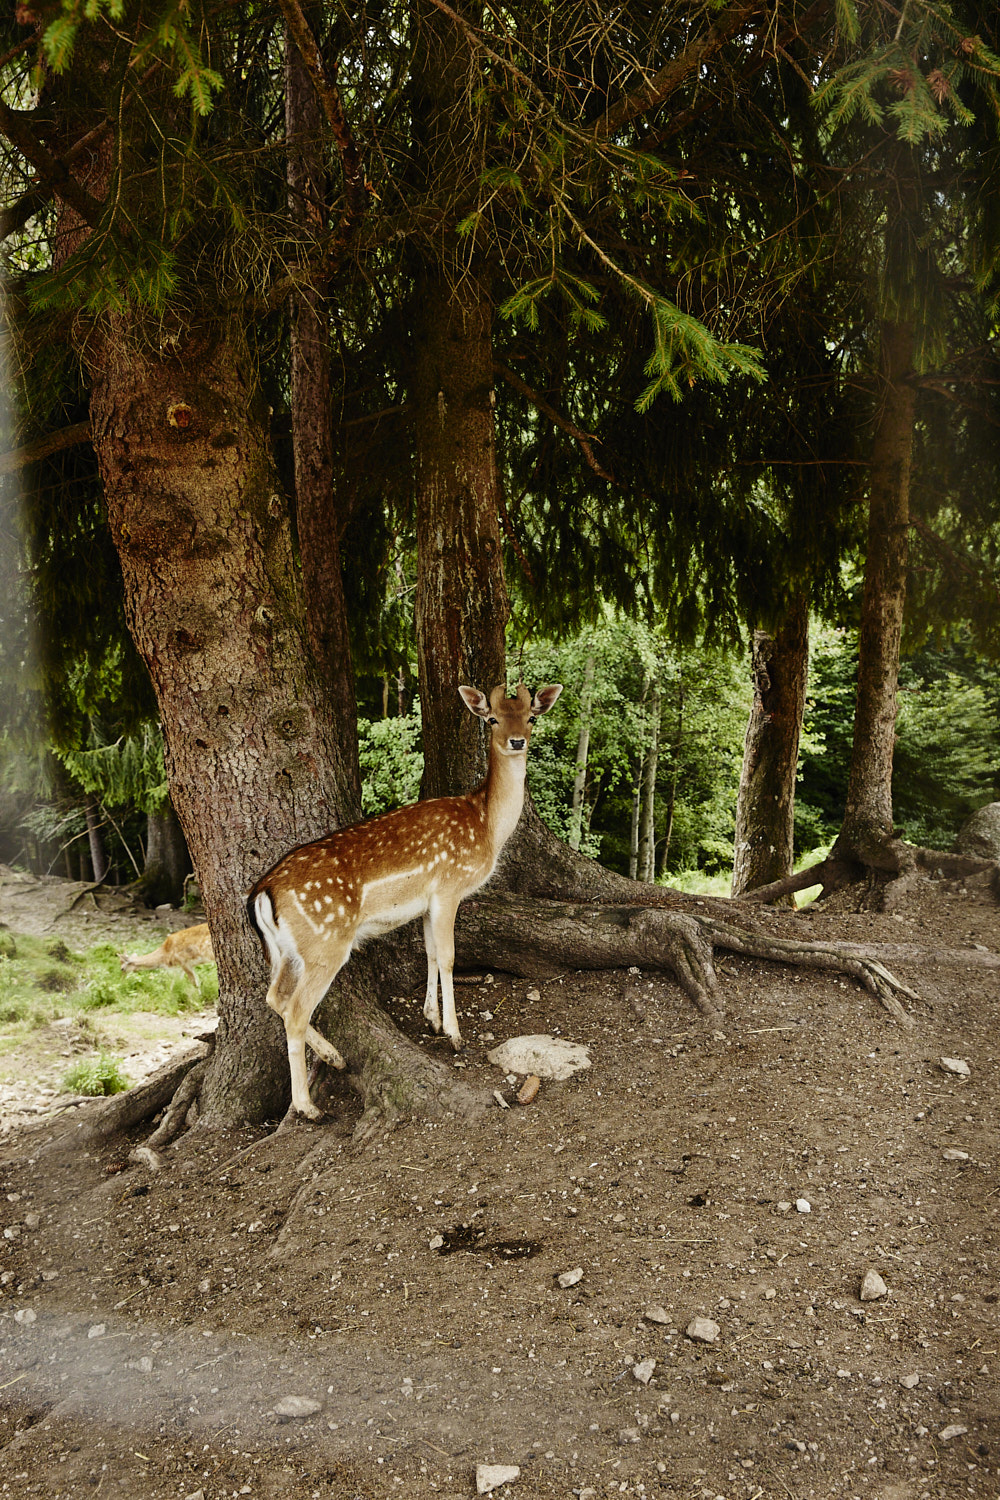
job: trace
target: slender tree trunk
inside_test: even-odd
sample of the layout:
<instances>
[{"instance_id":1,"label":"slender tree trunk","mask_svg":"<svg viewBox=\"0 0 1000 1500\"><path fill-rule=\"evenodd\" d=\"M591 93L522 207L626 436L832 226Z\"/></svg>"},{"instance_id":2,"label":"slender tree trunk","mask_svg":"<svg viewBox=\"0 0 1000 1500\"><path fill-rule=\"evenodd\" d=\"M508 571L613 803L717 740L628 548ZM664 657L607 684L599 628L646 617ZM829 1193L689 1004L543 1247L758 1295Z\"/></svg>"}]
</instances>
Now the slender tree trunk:
<instances>
[{"instance_id":1,"label":"slender tree trunk","mask_svg":"<svg viewBox=\"0 0 1000 1500\"><path fill-rule=\"evenodd\" d=\"M413 67L415 171L423 187L447 203L452 222L445 226L439 246L425 247L417 270L413 308L412 398L416 464L416 528L418 555L416 629L425 762L422 796L436 796L468 790L485 775L486 751L480 724L464 710L456 689L462 682L487 691L506 681L505 628L509 612L499 528L499 491L494 410L491 290L484 267L459 265L453 228L463 184L471 170L475 176L480 147L470 105L476 87L476 56L453 21L428 3L418 4L419 24Z\"/></svg>"},{"instance_id":2,"label":"slender tree trunk","mask_svg":"<svg viewBox=\"0 0 1000 1500\"><path fill-rule=\"evenodd\" d=\"M651 689L650 708L650 737L643 763L642 784L642 803L640 823L639 854L639 879L646 883L652 883L655 878L655 794L659 755L661 697L658 687L654 684Z\"/></svg>"},{"instance_id":3,"label":"slender tree trunk","mask_svg":"<svg viewBox=\"0 0 1000 1500\"><path fill-rule=\"evenodd\" d=\"M584 812L592 713L593 687L595 677L596 663L593 653L589 653L585 663L581 700L580 720L576 758L576 767L573 790L570 829L568 841L570 847L577 851L580 847L584 826Z\"/></svg>"},{"instance_id":4,"label":"slender tree trunk","mask_svg":"<svg viewBox=\"0 0 1000 1500\"><path fill-rule=\"evenodd\" d=\"M629 879L637 879L638 872L639 834L642 782L642 761L637 761L632 765L634 774L630 836Z\"/></svg>"},{"instance_id":5,"label":"slender tree trunk","mask_svg":"<svg viewBox=\"0 0 1000 1500\"><path fill-rule=\"evenodd\" d=\"M808 673L808 600L801 594L792 602L774 637L763 631L754 632L751 666L754 694L747 731L737 804L734 865L731 894L735 896L790 874L793 859L794 805L798 752Z\"/></svg>"},{"instance_id":6,"label":"slender tree trunk","mask_svg":"<svg viewBox=\"0 0 1000 1500\"><path fill-rule=\"evenodd\" d=\"M344 784L355 794L347 811L352 819L361 815L361 781L357 747L356 695L340 554L340 528L333 461L332 398L328 315L324 298L312 288L299 287L291 298L291 411L296 497L296 515L310 647L331 700L333 725ZM289 39L286 43L286 129L289 143L288 176L290 206L307 240L320 240L326 231L329 184L323 157L324 115L298 49Z\"/></svg>"},{"instance_id":7,"label":"slender tree trunk","mask_svg":"<svg viewBox=\"0 0 1000 1500\"><path fill-rule=\"evenodd\" d=\"M859 860L875 867L898 868L898 858L892 851L892 763L895 733L899 657L908 556L909 494L916 391L911 379L915 331L911 322L882 324L882 399L871 456L868 539L859 644L859 664L853 745L844 819L833 853L836 857Z\"/></svg>"},{"instance_id":8,"label":"slender tree trunk","mask_svg":"<svg viewBox=\"0 0 1000 1500\"><path fill-rule=\"evenodd\" d=\"M100 814L100 805L94 797L88 797L84 807L92 871L94 881L99 882L105 879L108 869L108 859L104 843Z\"/></svg>"},{"instance_id":9,"label":"slender tree trunk","mask_svg":"<svg viewBox=\"0 0 1000 1500\"><path fill-rule=\"evenodd\" d=\"M207 331L164 360L119 328L90 344L92 436L103 478L111 530L122 563L129 627L152 678L165 734L170 792L194 861L217 953L220 985L219 1041L203 1095L209 1117L232 1122L263 1118L283 1109L289 1084L281 1024L262 1003L268 980L259 944L245 917L244 895L261 873L291 846L338 825L351 795L332 769L340 764L326 696L311 666L288 519L267 443L266 415L253 388L251 362L237 328Z\"/></svg>"}]
</instances>

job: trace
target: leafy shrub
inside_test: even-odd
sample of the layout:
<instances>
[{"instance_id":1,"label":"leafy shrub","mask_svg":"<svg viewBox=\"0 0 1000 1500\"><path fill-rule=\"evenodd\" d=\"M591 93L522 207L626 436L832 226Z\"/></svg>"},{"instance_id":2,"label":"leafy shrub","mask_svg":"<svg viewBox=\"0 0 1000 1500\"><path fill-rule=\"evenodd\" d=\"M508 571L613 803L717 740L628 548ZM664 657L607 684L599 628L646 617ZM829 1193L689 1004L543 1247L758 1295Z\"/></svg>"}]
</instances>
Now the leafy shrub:
<instances>
[{"instance_id":1,"label":"leafy shrub","mask_svg":"<svg viewBox=\"0 0 1000 1500\"><path fill-rule=\"evenodd\" d=\"M130 1083L122 1068L120 1059L101 1053L96 1058L82 1059L66 1072L62 1080L62 1086L65 1091L93 1097L113 1095L128 1090Z\"/></svg>"}]
</instances>

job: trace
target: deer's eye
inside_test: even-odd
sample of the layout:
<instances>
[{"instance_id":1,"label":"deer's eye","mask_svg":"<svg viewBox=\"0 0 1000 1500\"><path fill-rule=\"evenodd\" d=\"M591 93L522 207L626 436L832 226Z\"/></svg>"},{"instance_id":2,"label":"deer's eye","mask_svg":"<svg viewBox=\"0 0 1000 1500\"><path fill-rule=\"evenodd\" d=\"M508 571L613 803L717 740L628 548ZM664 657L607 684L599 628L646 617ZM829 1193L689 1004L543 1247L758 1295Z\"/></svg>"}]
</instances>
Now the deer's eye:
<instances>
[{"instance_id":1,"label":"deer's eye","mask_svg":"<svg viewBox=\"0 0 1000 1500\"><path fill-rule=\"evenodd\" d=\"M528 720L528 724L535 724L537 716L533 715L529 715Z\"/></svg>"},{"instance_id":2,"label":"deer's eye","mask_svg":"<svg viewBox=\"0 0 1000 1500\"><path fill-rule=\"evenodd\" d=\"M487 719L488 725L494 726L498 724L498 718L491 716Z\"/></svg>"}]
</instances>

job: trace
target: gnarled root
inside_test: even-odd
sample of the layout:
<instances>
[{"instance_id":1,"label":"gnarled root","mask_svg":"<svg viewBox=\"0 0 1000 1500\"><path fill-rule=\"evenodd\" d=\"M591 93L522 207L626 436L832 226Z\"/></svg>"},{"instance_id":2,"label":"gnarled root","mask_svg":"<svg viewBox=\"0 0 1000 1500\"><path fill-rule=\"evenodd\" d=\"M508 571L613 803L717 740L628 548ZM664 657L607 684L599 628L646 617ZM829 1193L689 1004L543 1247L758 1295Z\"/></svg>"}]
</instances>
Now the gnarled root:
<instances>
[{"instance_id":1,"label":"gnarled root","mask_svg":"<svg viewBox=\"0 0 1000 1500\"><path fill-rule=\"evenodd\" d=\"M530 977L559 967L583 969L636 967L671 971L708 1021L720 1020L724 1012L712 959L715 948L800 967L827 969L858 979L902 1025L914 1025L898 997L916 1000L920 997L893 976L884 965L844 944L828 944L781 938L708 915L640 907L581 905L502 896L478 898L462 906L456 927L457 950L462 962L483 962Z\"/></svg>"}]
</instances>

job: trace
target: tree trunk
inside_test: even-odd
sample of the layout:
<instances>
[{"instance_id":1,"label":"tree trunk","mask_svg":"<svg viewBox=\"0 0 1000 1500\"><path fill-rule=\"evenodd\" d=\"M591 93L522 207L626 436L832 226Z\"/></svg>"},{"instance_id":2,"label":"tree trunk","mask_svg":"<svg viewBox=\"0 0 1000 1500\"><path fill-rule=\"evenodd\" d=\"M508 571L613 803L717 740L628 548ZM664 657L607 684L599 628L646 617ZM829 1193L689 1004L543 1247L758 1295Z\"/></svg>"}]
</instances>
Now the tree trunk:
<instances>
[{"instance_id":1,"label":"tree trunk","mask_svg":"<svg viewBox=\"0 0 1000 1500\"><path fill-rule=\"evenodd\" d=\"M655 794L659 755L661 697L658 687L654 684L651 689L650 708L650 740L643 760L641 823L639 846L639 879L647 884L655 880Z\"/></svg>"},{"instance_id":2,"label":"tree trunk","mask_svg":"<svg viewBox=\"0 0 1000 1500\"><path fill-rule=\"evenodd\" d=\"M734 865L731 894L735 896L790 874L793 859L794 805L798 751L808 672L808 600L801 594L790 604L787 614L773 637L762 630L754 633L752 652L753 702L748 723L737 804Z\"/></svg>"},{"instance_id":3,"label":"tree trunk","mask_svg":"<svg viewBox=\"0 0 1000 1500\"><path fill-rule=\"evenodd\" d=\"M915 329L911 323L882 324L882 400L871 456L868 540L859 642L859 664L853 745L844 820L832 855L895 871L899 869L899 852L892 841L892 762L895 732L899 657L908 557L909 492L916 391L911 379Z\"/></svg>"},{"instance_id":4,"label":"tree trunk","mask_svg":"<svg viewBox=\"0 0 1000 1500\"><path fill-rule=\"evenodd\" d=\"M425 760L422 795L428 797L467 791L484 777L487 756L480 723L463 708L456 689L464 682L488 693L499 683L506 683L505 628L509 612L501 549L494 407L491 292L483 267L459 265L453 226L459 215L459 198L468 172L476 173L477 129L469 107L475 91L477 56L453 21L428 4L422 4L413 67L415 171L423 187L446 205L447 221L439 246L425 247L416 275L413 314L412 398L416 465L416 527L418 560L415 621Z\"/></svg>"},{"instance_id":5,"label":"tree trunk","mask_svg":"<svg viewBox=\"0 0 1000 1500\"><path fill-rule=\"evenodd\" d=\"M84 807L93 880L98 883L104 881L108 870L108 860L104 843L100 813L100 805L94 797L88 797Z\"/></svg>"},{"instance_id":6,"label":"tree trunk","mask_svg":"<svg viewBox=\"0 0 1000 1500\"><path fill-rule=\"evenodd\" d=\"M145 863L140 885L142 895L148 905L154 906L168 902L177 907L183 902L185 878L192 868L191 860L179 821L171 803L167 801L160 812L149 814L147 818L147 839Z\"/></svg>"},{"instance_id":7,"label":"tree trunk","mask_svg":"<svg viewBox=\"0 0 1000 1500\"><path fill-rule=\"evenodd\" d=\"M337 742L341 779L354 796L347 810L351 821L361 816L361 778L358 760L356 695L340 554L340 520L337 504L333 450L329 326L325 299L312 288L300 286L290 299L291 323L290 383L297 526L309 641L321 678L331 697L333 731ZM329 183L323 159L324 115L299 50L290 39L286 41L286 130L289 144L287 168L290 206L307 243L320 240L326 232Z\"/></svg>"},{"instance_id":8,"label":"tree trunk","mask_svg":"<svg viewBox=\"0 0 1000 1500\"><path fill-rule=\"evenodd\" d=\"M632 767L634 775L630 832L629 873L629 878L635 880L638 876L639 831L642 781L642 767L641 762L635 761Z\"/></svg>"},{"instance_id":9,"label":"tree trunk","mask_svg":"<svg viewBox=\"0 0 1000 1500\"><path fill-rule=\"evenodd\" d=\"M340 764L326 697L312 669L287 515L268 447L265 413L253 389L252 364L238 329L213 329L161 360L119 325L88 346L92 377L91 420L113 537L121 559L130 630L153 681L165 734L171 796L191 851L216 949L220 987L218 1044L203 1095L208 1114L221 1122L257 1121L282 1109L288 1093L288 1069L280 1022L262 1003L268 980L260 946L245 917L244 895L262 872L291 846L338 825L351 795L330 769Z\"/></svg>"},{"instance_id":10,"label":"tree trunk","mask_svg":"<svg viewBox=\"0 0 1000 1500\"><path fill-rule=\"evenodd\" d=\"M593 688L596 664L594 654L589 652L585 664L581 700L580 720L576 758L576 767L572 797L571 821L568 842L571 849L579 850L582 839L584 824L584 812L592 713Z\"/></svg>"}]
</instances>

